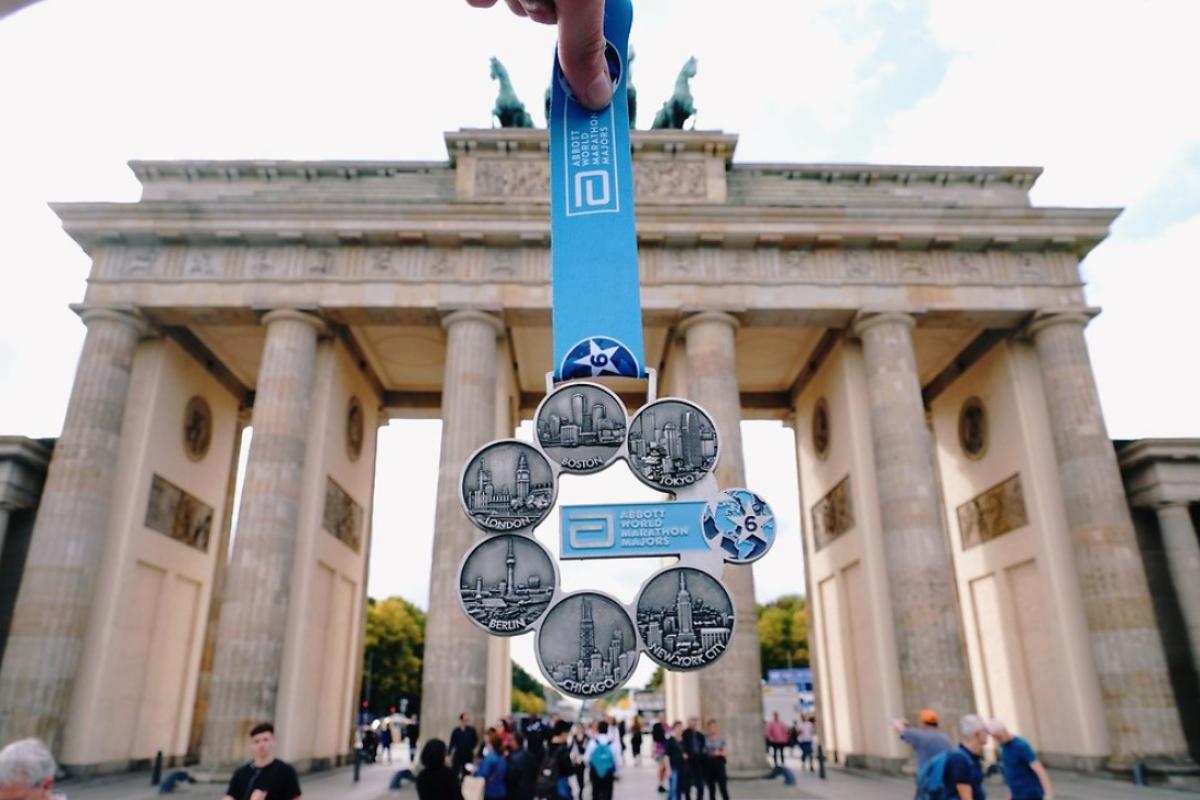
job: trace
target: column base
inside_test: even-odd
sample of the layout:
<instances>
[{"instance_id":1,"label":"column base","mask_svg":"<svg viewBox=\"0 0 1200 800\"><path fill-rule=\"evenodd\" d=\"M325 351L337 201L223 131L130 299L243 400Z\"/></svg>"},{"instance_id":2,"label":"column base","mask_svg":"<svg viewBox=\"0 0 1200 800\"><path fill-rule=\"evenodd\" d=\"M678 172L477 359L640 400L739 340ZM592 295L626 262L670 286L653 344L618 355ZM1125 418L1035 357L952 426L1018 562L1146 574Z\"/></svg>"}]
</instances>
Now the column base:
<instances>
[{"instance_id":1,"label":"column base","mask_svg":"<svg viewBox=\"0 0 1200 800\"><path fill-rule=\"evenodd\" d=\"M772 767L765 765L761 768L745 768L734 770L727 770L727 775L728 779L736 781L768 779L771 775L773 770Z\"/></svg>"}]
</instances>

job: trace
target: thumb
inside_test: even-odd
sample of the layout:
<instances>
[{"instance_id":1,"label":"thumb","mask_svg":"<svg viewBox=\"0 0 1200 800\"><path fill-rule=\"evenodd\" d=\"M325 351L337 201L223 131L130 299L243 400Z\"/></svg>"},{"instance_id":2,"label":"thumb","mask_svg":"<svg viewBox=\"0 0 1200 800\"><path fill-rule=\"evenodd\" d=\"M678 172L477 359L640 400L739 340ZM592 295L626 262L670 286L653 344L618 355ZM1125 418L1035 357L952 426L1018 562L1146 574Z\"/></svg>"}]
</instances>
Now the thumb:
<instances>
[{"instance_id":1,"label":"thumb","mask_svg":"<svg viewBox=\"0 0 1200 800\"><path fill-rule=\"evenodd\" d=\"M598 110L608 105L612 96L612 82L605 57L605 41L603 33L604 0L556 0L559 36L558 57L566 79L577 99L589 109Z\"/></svg>"}]
</instances>

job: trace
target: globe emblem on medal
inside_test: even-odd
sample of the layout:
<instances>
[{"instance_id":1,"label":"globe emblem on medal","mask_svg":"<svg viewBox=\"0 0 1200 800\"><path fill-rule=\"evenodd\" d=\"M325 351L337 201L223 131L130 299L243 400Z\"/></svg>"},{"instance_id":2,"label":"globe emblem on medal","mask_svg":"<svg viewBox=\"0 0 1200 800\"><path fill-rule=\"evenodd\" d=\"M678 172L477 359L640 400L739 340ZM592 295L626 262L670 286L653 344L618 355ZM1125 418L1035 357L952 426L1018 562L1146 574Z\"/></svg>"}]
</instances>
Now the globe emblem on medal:
<instances>
[{"instance_id":1,"label":"globe emblem on medal","mask_svg":"<svg viewBox=\"0 0 1200 800\"><path fill-rule=\"evenodd\" d=\"M486 539L470 551L464 559L459 572L459 597L463 610L472 621L493 635L512 636L527 632L548 608L556 588L556 572L550 554L532 537L519 534L500 534Z\"/></svg>"},{"instance_id":2,"label":"globe emblem on medal","mask_svg":"<svg viewBox=\"0 0 1200 800\"><path fill-rule=\"evenodd\" d=\"M706 505L702 517L702 530L711 547L719 547L727 561L735 563L750 563L762 557L772 546L775 535L775 518L769 505L760 496L746 489L729 489L723 491L717 500Z\"/></svg>"},{"instance_id":3,"label":"globe emblem on medal","mask_svg":"<svg viewBox=\"0 0 1200 800\"><path fill-rule=\"evenodd\" d=\"M641 378L641 368L632 351L620 341L609 337L595 336L582 340L571 347L563 358L559 370L559 380L567 380L606 376Z\"/></svg>"},{"instance_id":4,"label":"globe emblem on medal","mask_svg":"<svg viewBox=\"0 0 1200 800\"><path fill-rule=\"evenodd\" d=\"M715 662L727 649L734 627L734 608L729 594L718 580L704 571L686 567L665 569L653 576L641 590L636 603L637 626L648 655L656 662L668 668L685 670L701 668Z\"/></svg>"},{"instance_id":5,"label":"globe emblem on medal","mask_svg":"<svg viewBox=\"0 0 1200 800\"><path fill-rule=\"evenodd\" d=\"M542 521L550 512L556 497L556 486L550 463L543 454L529 444L516 440L497 440L478 450L468 461L462 477L461 500L465 511L476 526L488 532L504 532L530 528Z\"/></svg>"},{"instance_id":6,"label":"globe emblem on medal","mask_svg":"<svg viewBox=\"0 0 1200 800\"><path fill-rule=\"evenodd\" d=\"M545 398L539 406L535 415L536 436L543 452L566 472L580 474L596 472L609 465L625 442L627 420L624 406L616 395L604 387L590 383L572 383L560 387Z\"/></svg>"},{"instance_id":7,"label":"globe emblem on medal","mask_svg":"<svg viewBox=\"0 0 1200 800\"><path fill-rule=\"evenodd\" d=\"M719 444L716 426L700 407L687 401L672 398L653 402L643 407L631 421L627 438L630 465L638 478L655 489L673 491L696 484L712 471L718 459Z\"/></svg>"},{"instance_id":8,"label":"globe emblem on medal","mask_svg":"<svg viewBox=\"0 0 1200 800\"><path fill-rule=\"evenodd\" d=\"M639 656L637 637L633 623L626 609L614 599L598 592L584 591L566 596L551 608L537 633L535 651L542 671L557 691L578 698L589 698L601 696L620 688L634 672Z\"/></svg>"}]
</instances>

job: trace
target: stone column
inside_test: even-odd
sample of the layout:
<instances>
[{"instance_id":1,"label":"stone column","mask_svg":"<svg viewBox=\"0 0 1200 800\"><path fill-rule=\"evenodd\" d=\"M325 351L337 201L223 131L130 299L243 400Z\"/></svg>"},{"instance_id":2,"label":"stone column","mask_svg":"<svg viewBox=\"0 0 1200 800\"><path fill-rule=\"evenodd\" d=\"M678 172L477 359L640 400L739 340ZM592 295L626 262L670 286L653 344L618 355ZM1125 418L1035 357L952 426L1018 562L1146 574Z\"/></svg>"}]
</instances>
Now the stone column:
<instances>
[{"instance_id":1,"label":"stone column","mask_svg":"<svg viewBox=\"0 0 1200 800\"><path fill-rule=\"evenodd\" d=\"M217 769L246 760L247 733L256 723L274 720L285 639L307 444L318 335L325 331L319 318L293 309L269 311L263 318L266 336L251 418L252 434L232 552L225 576L200 758L206 767Z\"/></svg>"},{"instance_id":2,"label":"stone column","mask_svg":"<svg viewBox=\"0 0 1200 800\"><path fill-rule=\"evenodd\" d=\"M62 431L51 460L13 616L0 679L0 743L34 735L47 741L53 751L58 749L84 641L107 530L122 425L136 346L146 330L144 322L132 313L90 307L80 312L87 330Z\"/></svg>"},{"instance_id":3,"label":"stone column","mask_svg":"<svg viewBox=\"0 0 1200 800\"><path fill-rule=\"evenodd\" d=\"M726 565L723 580L733 599L736 611L735 628L729 650L712 666L699 672L699 690L703 717L718 719L729 742L728 769L734 775L762 774L766 768L764 755L760 657L752 566ZM721 488L745 486L745 474L740 430L741 412L735 360L735 336L739 323L733 316L724 312L706 311L688 317L678 326L677 333L685 338L689 398L709 411L720 432L720 451L716 477Z\"/></svg>"},{"instance_id":4,"label":"stone column","mask_svg":"<svg viewBox=\"0 0 1200 800\"><path fill-rule=\"evenodd\" d=\"M497 338L505 332L498 317L476 310L460 310L448 314L443 321L447 336L442 397L442 428L434 538L422 686L421 728L423 737L447 740L460 713L467 712L478 729L485 713L488 635L475 627L460 610L457 569L466 550L483 536L468 519L461 506L461 472L470 454L494 438L496 427Z\"/></svg>"},{"instance_id":5,"label":"stone column","mask_svg":"<svg viewBox=\"0 0 1200 800\"><path fill-rule=\"evenodd\" d=\"M1165 554L1174 590L1187 630L1192 662L1200 671L1200 545L1187 503L1166 503L1157 507L1156 511Z\"/></svg>"},{"instance_id":6,"label":"stone column","mask_svg":"<svg viewBox=\"0 0 1200 800\"><path fill-rule=\"evenodd\" d=\"M859 317L852 329L862 341L883 541L887 564L905 715L914 722L923 707L935 708L944 720L943 728L953 739L959 717L974 709L952 563L942 519L931 437L928 430L913 344L914 317L901 313L882 313Z\"/></svg>"},{"instance_id":7,"label":"stone column","mask_svg":"<svg viewBox=\"0 0 1200 800\"><path fill-rule=\"evenodd\" d=\"M1089 316L1082 312L1041 314L1028 327L1039 357L1061 483L1092 648L1108 722L1114 767L1129 767L1139 755L1183 755L1186 751L1179 714L1168 678L1165 656L1112 442L1108 437L1083 333Z\"/></svg>"}]
</instances>

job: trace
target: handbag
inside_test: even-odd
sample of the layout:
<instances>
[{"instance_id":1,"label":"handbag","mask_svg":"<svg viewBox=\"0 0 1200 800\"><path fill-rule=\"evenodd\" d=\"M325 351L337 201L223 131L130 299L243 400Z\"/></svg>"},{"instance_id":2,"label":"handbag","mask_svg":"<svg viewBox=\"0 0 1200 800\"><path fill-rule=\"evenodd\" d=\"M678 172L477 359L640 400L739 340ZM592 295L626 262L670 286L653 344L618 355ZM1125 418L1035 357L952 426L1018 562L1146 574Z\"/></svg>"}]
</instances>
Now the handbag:
<instances>
[{"instance_id":1,"label":"handbag","mask_svg":"<svg viewBox=\"0 0 1200 800\"><path fill-rule=\"evenodd\" d=\"M462 779L461 792L464 800L484 800L486 782L484 778L477 776L467 776Z\"/></svg>"}]
</instances>

